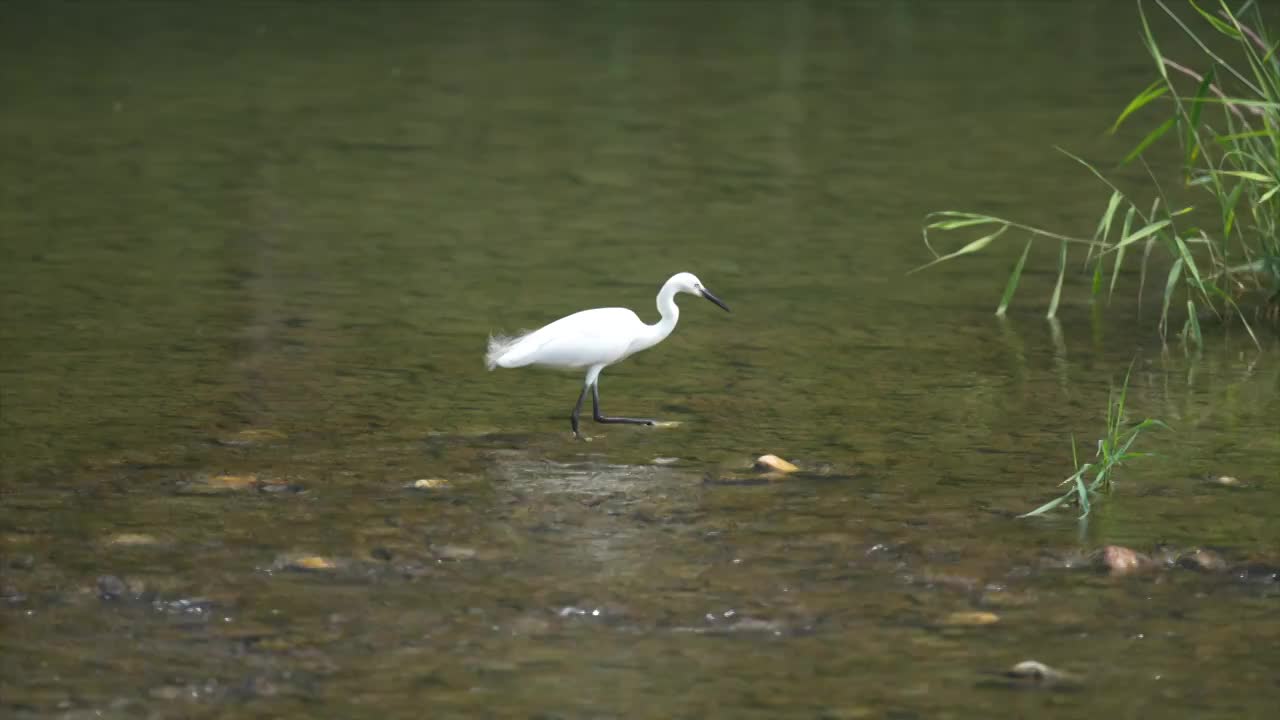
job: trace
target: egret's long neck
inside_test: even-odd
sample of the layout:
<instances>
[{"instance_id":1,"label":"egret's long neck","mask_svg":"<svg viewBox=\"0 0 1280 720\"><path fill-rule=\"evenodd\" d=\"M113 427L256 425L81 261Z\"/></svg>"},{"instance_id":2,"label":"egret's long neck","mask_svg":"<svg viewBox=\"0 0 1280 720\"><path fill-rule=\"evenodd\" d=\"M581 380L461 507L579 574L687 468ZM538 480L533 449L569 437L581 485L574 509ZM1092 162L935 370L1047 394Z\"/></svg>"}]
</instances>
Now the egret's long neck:
<instances>
[{"instance_id":1,"label":"egret's long neck","mask_svg":"<svg viewBox=\"0 0 1280 720\"><path fill-rule=\"evenodd\" d=\"M674 299L677 292L673 285L669 282L663 286L658 295L656 302L661 318L657 323L646 326L647 333L641 340L639 349L644 349L652 346L663 340L674 330L679 318L679 309Z\"/></svg>"}]
</instances>

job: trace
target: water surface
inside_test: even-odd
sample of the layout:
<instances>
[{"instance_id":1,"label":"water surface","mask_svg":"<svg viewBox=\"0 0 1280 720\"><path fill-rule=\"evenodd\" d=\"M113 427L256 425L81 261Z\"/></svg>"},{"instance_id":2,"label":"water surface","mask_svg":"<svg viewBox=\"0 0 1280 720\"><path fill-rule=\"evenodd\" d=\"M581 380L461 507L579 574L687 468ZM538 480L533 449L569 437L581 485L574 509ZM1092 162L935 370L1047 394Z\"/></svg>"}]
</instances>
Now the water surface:
<instances>
[{"instance_id":1,"label":"water surface","mask_svg":"<svg viewBox=\"0 0 1280 720\"><path fill-rule=\"evenodd\" d=\"M1119 158L1143 128L1110 139L1101 132L1152 73L1128 3L617 3L247 4L216 8L161 4L14 4L3 9L0 134L0 431L4 591L0 702L10 717L896 717L1024 717L1045 712L1133 717L1261 718L1280 691L1277 606L1280 373L1274 331L1258 349L1239 329L1208 326L1209 350L1160 345L1150 305L1135 306L1136 268L1106 313L1090 310L1087 277L1072 278L1056 325L1042 318L1055 267L1053 247L1036 252L1010 317L991 316L1016 247L905 276L929 258L918 237L921 217L933 209L981 209L1088 234L1107 195L1051 145L1099 158ZM579 308L621 304L654 321L653 295L668 275L695 271L735 312L684 297L680 327L667 341L601 376L606 410L680 422L673 429L586 425L590 444L567 437L579 376L532 370L485 373L481 357L488 333L536 326ZM1081 527L1070 511L1032 522L1014 517L1049 498L1070 468L1072 434L1089 451L1103 427L1108 390L1133 362L1130 418L1161 417L1175 429L1141 441L1158 456L1122 468L1117 492ZM1214 574L1177 567L1116 579L1088 569L1088 554L1105 545L1215 549L1231 568ZM1011 689L999 672L1033 658L1084 678L1063 689ZM790 458L806 471L784 481L761 481L747 466L766 451ZM953 613L994 613L995 624L960 626ZM434 477L448 484L418 491L404 485Z\"/></svg>"}]
</instances>

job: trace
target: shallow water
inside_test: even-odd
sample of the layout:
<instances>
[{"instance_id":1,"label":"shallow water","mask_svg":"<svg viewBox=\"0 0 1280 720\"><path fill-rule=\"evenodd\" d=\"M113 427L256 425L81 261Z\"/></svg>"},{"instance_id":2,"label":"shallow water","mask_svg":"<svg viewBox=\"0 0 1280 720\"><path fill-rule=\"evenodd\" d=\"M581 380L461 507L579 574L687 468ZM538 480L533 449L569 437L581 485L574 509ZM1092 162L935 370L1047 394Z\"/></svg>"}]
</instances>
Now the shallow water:
<instances>
[{"instance_id":1,"label":"shallow water","mask_svg":"<svg viewBox=\"0 0 1280 720\"><path fill-rule=\"evenodd\" d=\"M1134 141L1100 132L1151 74L1130 5L1119 3L401 4L246 5L214 11L162 4L6 5L0 27L6 107L0 115L0 339L3 571L0 707L12 717L1003 717L1039 714L1232 718L1265 716L1280 691L1279 368L1274 331L1258 350L1238 328L1212 328L1208 351L1161 348L1149 305L1133 308L1136 269L1105 314L1089 311L1087 277L1072 278L1056 325L1042 319L1054 269L1052 248L1036 255L1008 320L991 316L1015 247L904 277L926 259L919 219L930 210L973 207L1087 234L1107 196L1050 145L1114 159ZM605 409L680 422L670 429L585 424L591 443L570 442L567 419L580 378L536 369L485 373L481 359L487 333L535 326L583 306L626 305L652 321L655 290L677 270L693 270L735 309L732 316L687 297L674 336L602 375ZM1133 361L1129 415L1161 417L1175 429L1141 439L1157 455L1121 469L1117 490L1082 527L1069 511L1031 522L1014 517L1050 498L1071 464L1071 435L1089 449L1103 427L1108 389ZM1089 554L1108 543L1148 551L1211 547L1229 563L1222 573L1171 567L1120 579L1094 572ZM1028 658L1071 672L1079 682L1028 690L999 674ZM784 480L761 479L748 465L766 451L794 460L804 471Z\"/></svg>"}]
</instances>

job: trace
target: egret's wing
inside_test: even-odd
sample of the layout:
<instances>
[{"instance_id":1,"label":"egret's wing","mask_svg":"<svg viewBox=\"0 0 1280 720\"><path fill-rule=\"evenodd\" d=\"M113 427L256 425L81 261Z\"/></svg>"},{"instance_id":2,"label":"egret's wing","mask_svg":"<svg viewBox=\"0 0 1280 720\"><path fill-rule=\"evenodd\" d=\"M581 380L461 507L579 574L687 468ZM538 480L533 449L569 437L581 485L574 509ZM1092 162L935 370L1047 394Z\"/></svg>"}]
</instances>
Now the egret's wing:
<instances>
[{"instance_id":1,"label":"egret's wing","mask_svg":"<svg viewBox=\"0 0 1280 720\"><path fill-rule=\"evenodd\" d=\"M572 368L611 363L624 355L634 335L635 327L641 323L633 312L624 308L601 308L579 312L556 321L537 330L494 347L495 339L491 339L487 359L490 364L507 368L519 367L533 364Z\"/></svg>"}]
</instances>

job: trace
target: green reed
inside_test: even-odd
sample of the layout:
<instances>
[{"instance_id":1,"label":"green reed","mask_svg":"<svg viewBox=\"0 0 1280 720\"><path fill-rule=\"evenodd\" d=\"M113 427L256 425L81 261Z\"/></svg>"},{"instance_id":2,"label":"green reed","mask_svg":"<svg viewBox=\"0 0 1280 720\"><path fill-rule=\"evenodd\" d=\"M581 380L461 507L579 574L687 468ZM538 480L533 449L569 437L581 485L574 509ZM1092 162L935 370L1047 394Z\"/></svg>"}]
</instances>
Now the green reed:
<instances>
[{"instance_id":1,"label":"green reed","mask_svg":"<svg viewBox=\"0 0 1280 720\"><path fill-rule=\"evenodd\" d=\"M1200 347L1204 344L1198 317L1203 310L1219 318L1238 317L1256 344L1259 339L1237 302L1250 295L1263 296L1253 315L1280 319L1280 69L1279 44L1269 38L1256 3L1250 0L1234 12L1221 0L1216 14L1204 10L1193 0L1188 4L1208 27L1197 32L1161 0L1153 3L1180 27L1202 52L1202 73L1164 56L1148 22L1145 1L1138 0L1144 40L1160 76L1125 107L1111 128L1112 133L1137 111L1158 101L1168 104L1169 116L1147 134L1123 160L1143 160L1143 153L1160 139L1173 135L1181 145L1182 181L1186 187L1209 193L1217 210L1208 226L1195 225L1190 216L1195 207L1171 207L1149 167L1155 194L1151 202L1142 202L1121 190L1093 165L1065 150L1057 148L1097 177L1112 192L1091 238L1078 238L983 213L944 211L926 215L923 236L935 259L912 272L984 249L1013 229L1030 237L1008 280L996 314L1004 315L1018 286L1032 241L1045 240L1059 243L1057 280L1049 302L1048 317L1056 316L1071 250L1082 251L1091 274L1092 300L1113 296L1123 263L1139 255L1139 298L1157 252L1170 262L1163 284L1159 331L1166 340L1172 319L1186 309L1178 335ZM950 253L935 251L930 232L985 230L984 234ZM1212 31L1230 39L1236 60L1229 62L1201 39Z\"/></svg>"},{"instance_id":2,"label":"green reed","mask_svg":"<svg viewBox=\"0 0 1280 720\"><path fill-rule=\"evenodd\" d=\"M1097 497L1110 494L1113 488L1113 477L1116 469L1128 461L1151 454L1132 449L1139 436L1148 429L1157 428L1170 429L1164 422L1149 418L1133 424L1126 424L1124 419L1125 405L1132 366L1130 367L1119 390L1113 387L1109 393L1105 435L1099 439L1093 460L1082 464L1074 434L1072 440L1074 473L1059 484L1069 486L1067 491L1060 496L1021 516L1028 517L1042 514L1073 500L1081 509L1081 518L1087 517Z\"/></svg>"}]
</instances>

